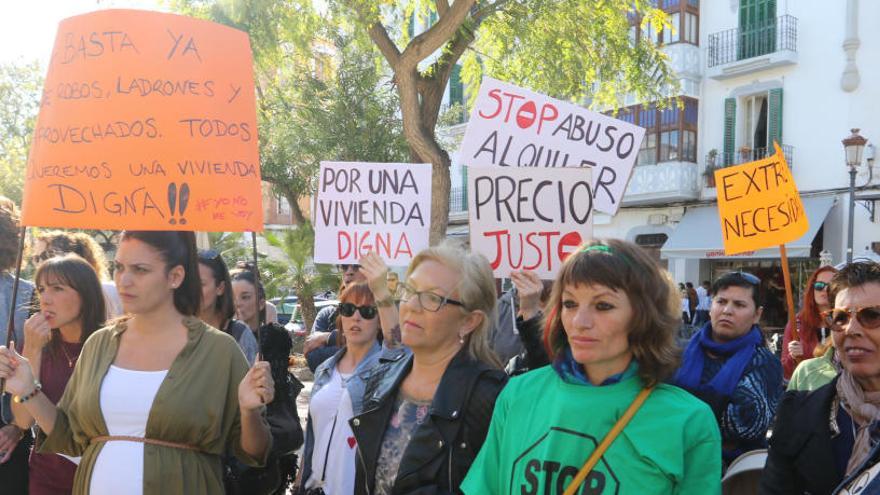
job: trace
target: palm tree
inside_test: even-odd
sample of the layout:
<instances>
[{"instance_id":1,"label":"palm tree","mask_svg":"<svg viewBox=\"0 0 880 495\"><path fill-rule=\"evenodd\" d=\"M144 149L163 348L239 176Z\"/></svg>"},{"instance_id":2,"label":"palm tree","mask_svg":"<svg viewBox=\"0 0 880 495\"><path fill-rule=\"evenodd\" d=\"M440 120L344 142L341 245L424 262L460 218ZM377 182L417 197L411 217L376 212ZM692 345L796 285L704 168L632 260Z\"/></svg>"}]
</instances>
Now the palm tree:
<instances>
[{"instance_id":1,"label":"palm tree","mask_svg":"<svg viewBox=\"0 0 880 495\"><path fill-rule=\"evenodd\" d=\"M268 260L262 261L261 268L270 274L265 280L268 293L270 283L278 287L289 287L297 296L305 327L311 329L316 313L313 295L323 291L336 289L340 283L340 278L331 265L313 263L314 230L308 221L294 229L285 231L281 237L268 232L264 236L269 244L282 250L289 260L288 266L276 261Z\"/></svg>"},{"instance_id":2,"label":"palm tree","mask_svg":"<svg viewBox=\"0 0 880 495\"><path fill-rule=\"evenodd\" d=\"M249 260L250 253L244 238L243 232L208 232L209 242L212 249L220 253L224 260L233 268L238 260Z\"/></svg>"}]
</instances>

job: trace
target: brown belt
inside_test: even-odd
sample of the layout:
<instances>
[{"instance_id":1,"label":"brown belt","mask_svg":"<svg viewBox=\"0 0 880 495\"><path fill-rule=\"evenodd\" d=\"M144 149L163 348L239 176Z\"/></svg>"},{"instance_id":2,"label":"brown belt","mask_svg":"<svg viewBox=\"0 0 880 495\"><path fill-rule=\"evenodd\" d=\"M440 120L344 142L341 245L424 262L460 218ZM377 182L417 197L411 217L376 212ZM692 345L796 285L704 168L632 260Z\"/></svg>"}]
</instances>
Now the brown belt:
<instances>
[{"instance_id":1,"label":"brown belt","mask_svg":"<svg viewBox=\"0 0 880 495\"><path fill-rule=\"evenodd\" d=\"M202 453L206 453L197 447L190 445L166 441L141 437L129 436L98 436L90 439L90 444L112 441L127 441L147 444L192 451Z\"/></svg>"}]
</instances>

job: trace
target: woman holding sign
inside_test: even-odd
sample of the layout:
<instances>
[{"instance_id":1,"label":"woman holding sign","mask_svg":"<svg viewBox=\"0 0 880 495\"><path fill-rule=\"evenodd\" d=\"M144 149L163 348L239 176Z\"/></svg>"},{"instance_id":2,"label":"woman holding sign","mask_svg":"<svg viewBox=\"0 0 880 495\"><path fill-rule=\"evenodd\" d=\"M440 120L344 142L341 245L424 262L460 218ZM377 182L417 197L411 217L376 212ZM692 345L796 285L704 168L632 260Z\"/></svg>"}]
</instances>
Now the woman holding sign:
<instances>
[{"instance_id":1,"label":"woman holding sign","mask_svg":"<svg viewBox=\"0 0 880 495\"><path fill-rule=\"evenodd\" d=\"M803 360L822 356L813 354L818 344L824 344L830 334L821 315L822 311L827 311L831 306L828 295L830 287L830 281L837 270L831 266L823 266L814 271L809 278L805 288L802 308L795 318L797 333L797 338L794 337L794 332L790 324L786 325L784 332L782 352L782 362L785 380L790 379L798 363ZM826 348L822 345L823 355Z\"/></svg>"},{"instance_id":2,"label":"woman holding sign","mask_svg":"<svg viewBox=\"0 0 880 495\"><path fill-rule=\"evenodd\" d=\"M72 374L84 343L88 337L103 325L105 318L104 297L92 297L101 293L101 284L95 271L89 263L77 255L69 254L65 256L50 258L40 263L35 275L36 289L39 295L40 311L26 321L23 355L28 359L35 373L35 378L43 384L43 392L54 404L59 401ZM53 495L71 493L77 465L69 459L56 454L33 453L30 458L29 494L34 495L42 494ZM23 429L30 429L35 421L22 404L14 403L12 407L16 424Z\"/></svg>"},{"instance_id":3,"label":"woman holding sign","mask_svg":"<svg viewBox=\"0 0 880 495\"><path fill-rule=\"evenodd\" d=\"M221 454L231 450L244 462L255 465L264 464L271 439L261 411L273 399L274 387L267 363L258 362L251 370L233 338L194 318L200 307L201 291L194 236L191 232L123 232L115 258L115 280L128 317L93 334L83 348L73 374L57 407L46 397L27 359L4 347L0 347L0 378L6 379L7 389L35 420L43 432L39 452L54 452L83 457L74 481L74 494L177 494L222 493Z\"/></svg>"},{"instance_id":4,"label":"woman holding sign","mask_svg":"<svg viewBox=\"0 0 880 495\"><path fill-rule=\"evenodd\" d=\"M498 399L486 441L460 489L468 495L511 494L578 493L664 494L697 494L720 493L721 449L719 432L710 408L683 390L664 383L677 364L674 336L679 324L677 292L653 260L638 247L622 240L591 241L566 259L557 276L546 309L545 339L553 364L513 378ZM595 448L604 438L612 440L606 451L597 453ZM591 468L584 463L596 453L602 460Z\"/></svg>"},{"instance_id":5,"label":"woman holding sign","mask_svg":"<svg viewBox=\"0 0 880 495\"><path fill-rule=\"evenodd\" d=\"M507 378L487 343L487 330L493 317L496 295L491 270L486 258L442 244L420 252L411 262L402 289L399 316L400 325L387 330L382 308L393 308L380 260L363 259L362 263L371 274L367 276L378 306L386 345L390 347L406 346L383 356L367 381L362 406L364 412L349 421L357 443L357 468L354 494L456 493L484 439L496 398Z\"/></svg>"}]
</instances>

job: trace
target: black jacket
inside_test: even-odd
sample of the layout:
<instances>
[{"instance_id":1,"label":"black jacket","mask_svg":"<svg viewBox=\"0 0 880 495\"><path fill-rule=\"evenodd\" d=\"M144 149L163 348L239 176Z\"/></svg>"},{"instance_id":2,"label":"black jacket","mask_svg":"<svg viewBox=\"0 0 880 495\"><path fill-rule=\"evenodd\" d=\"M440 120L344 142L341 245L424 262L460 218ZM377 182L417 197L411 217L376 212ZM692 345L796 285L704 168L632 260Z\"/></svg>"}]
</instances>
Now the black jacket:
<instances>
[{"instance_id":1,"label":"black jacket","mask_svg":"<svg viewBox=\"0 0 880 495\"><path fill-rule=\"evenodd\" d=\"M429 417L415 431L401 459L393 491L394 494L423 495L461 492L458 488L485 440L497 396L508 379L502 371L475 360L463 349L450 362L439 384L432 402ZM385 431L392 414L393 405L403 380L411 371L413 356L407 351L391 351L382 357L367 382L362 413L349 421L357 441L357 468L355 494L373 494L376 468Z\"/></svg>"},{"instance_id":2,"label":"black jacket","mask_svg":"<svg viewBox=\"0 0 880 495\"><path fill-rule=\"evenodd\" d=\"M764 495L789 494L830 494L843 479L844 473L840 472L833 456L830 422L832 402L836 394L836 379L813 392L790 391L785 394L777 411L777 418L770 441L769 455L761 479L759 494Z\"/></svg>"}]
</instances>

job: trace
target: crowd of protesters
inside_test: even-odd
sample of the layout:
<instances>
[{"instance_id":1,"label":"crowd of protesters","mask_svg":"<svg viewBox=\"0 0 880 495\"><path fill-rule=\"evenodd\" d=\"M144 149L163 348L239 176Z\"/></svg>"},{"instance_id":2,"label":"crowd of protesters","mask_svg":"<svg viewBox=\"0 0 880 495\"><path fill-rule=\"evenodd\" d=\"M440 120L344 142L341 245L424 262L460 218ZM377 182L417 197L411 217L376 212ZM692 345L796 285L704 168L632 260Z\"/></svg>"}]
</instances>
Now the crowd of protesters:
<instances>
[{"instance_id":1,"label":"crowd of protesters","mask_svg":"<svg viewBox=\"0 0 880 495\"><path fill-rule=\"evenodd\" d=\"M314 377L305 425L300 425L294 401L302 386L287 370L291 338L273 319L259 275L249 263L229 267L218 251L197 250L192 232L122 232L112 263L112 282L100 247L85 234L42 232L34 237L29 257L34 267L33 283L22 279L12 300L20 230L15 204L0 198L0 338L0 374L5 390L0 427L0 492L4 494L195 494L199 493L306 494L715 494L742 470L742 459L757 454L767 459L753 473L752 490L767 494L880 494L880 265L867 261L816 269L807 282L800 311L785 332L781 361L768 349L762 328L762 283L753 273L729 272L712 281L677 288L663 269L637 245L614 239L589 241L568 256L551 282L525 270L511 273L512 288L500 294L486 258L446 243L417 253L403 277L390 270L375 252L353 265L342 265L338 302L320 310L304 350ZM696 329L684 346L677 340L682 322ZM7 340L6 321L11 318L13 332Z\"/></svg>"}]
</instances>

